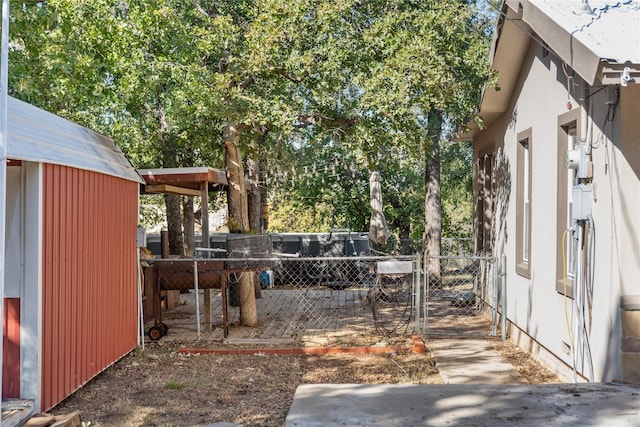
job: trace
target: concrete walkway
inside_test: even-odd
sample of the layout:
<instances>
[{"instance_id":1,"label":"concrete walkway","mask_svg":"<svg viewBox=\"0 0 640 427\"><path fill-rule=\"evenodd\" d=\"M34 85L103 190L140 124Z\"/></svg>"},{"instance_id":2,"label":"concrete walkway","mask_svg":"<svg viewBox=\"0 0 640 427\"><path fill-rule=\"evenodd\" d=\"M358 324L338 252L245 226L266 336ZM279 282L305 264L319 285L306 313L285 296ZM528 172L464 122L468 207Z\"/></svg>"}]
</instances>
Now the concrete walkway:
<instances>
[{"instance_id":1,"label":"concrete walkway","mask_svg":"<svg viewBox=\"0 0 640 427\"><path fill-rule=\"evenodd\" d=\"M446 384L428 385L411 385L311 384L298 387L285 423L285 427L348 426L383 426L387 427L436 426L637 426L640 419L640 387L615 384L575 384L529 385L509 363L487 342L480 340L434 340L426 343Z\"/></svg>"},{"instance_id":2,"label":"concrete walkway","mask_svg":"<svg viewBox=\"0 0 640 427\"><path fill-rule=\"evenodd\" d=\"M464 339L454 340L449 339L445 340L431 340L427 343L427 347L445 384L527 384L528 382L510 363L506 361L498 351L486 340L474 340Z\"/></svg>"}]
</instances>

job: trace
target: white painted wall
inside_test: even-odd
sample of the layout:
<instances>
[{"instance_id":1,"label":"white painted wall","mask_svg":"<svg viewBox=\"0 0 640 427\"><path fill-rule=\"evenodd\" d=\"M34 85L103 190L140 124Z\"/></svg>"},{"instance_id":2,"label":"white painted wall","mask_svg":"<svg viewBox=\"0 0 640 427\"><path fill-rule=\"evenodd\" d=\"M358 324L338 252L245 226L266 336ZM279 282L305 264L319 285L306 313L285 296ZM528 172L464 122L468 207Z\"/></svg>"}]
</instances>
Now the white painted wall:
<instances>
[{"instance_id":1,"label":"white painted wall","mask_svg":"<svg viewBox=\"0 0 640 427\"><path fill-rule=\"evenodd\" d=\"M507 278L508 290L507 318L570 368L573 364L572 356L564 352L563 343L570 343L567 321L575 318L571 300L556 291L556 258L563 255L556 253L556 231L557 185L556 167L558 160L557 150L558 117L568 111L567 101L571 102L573 109L579 109L583 95L580 78L574 78L572 90L568 93L562 65L552 55L542 59L542 49L537 43L531 43L508 111L473 140L476 154L494 147L495 153L502 149L507 159L505 169L511 175L504 236L496 236L495 255L507 254L508 264ZM594 184L593 222L596 232L594 259L594 289L592 317L588 322L595 381L610 380L618 376L620 331L619 320L619 299L622 294L640 294L640 190L640 86L630 86L621 89L620 102L614 113L605 102L606 93L603 89L589 98L591 118L586 137L593 143ZM533 157L531 279L518 275L515 268L516 240L516 163L517 133L532 127L532 153ZM590 374L588 366L580 363L578 369ZM496 223L495 232L501 228Z\"/></svg>"}]
</instances>

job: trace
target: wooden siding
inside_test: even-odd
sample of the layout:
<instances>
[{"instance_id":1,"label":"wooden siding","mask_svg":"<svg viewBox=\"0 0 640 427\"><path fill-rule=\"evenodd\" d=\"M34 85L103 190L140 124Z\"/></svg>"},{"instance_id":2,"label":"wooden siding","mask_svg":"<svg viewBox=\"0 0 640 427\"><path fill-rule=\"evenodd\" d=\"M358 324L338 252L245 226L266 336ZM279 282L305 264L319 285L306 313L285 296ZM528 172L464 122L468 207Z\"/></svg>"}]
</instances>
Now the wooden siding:
<instances>
[{"instance_id":1,"label":"wooden siding","mask_svg":"<svg viewBox=\"0 0 640 427\"><path fill-rule=\"evenodd\" d=\"M3 325L3 341L2 384L2 397L7 398L20 398L20 298L4 298Z\"/></svg>"},{"instance_id":2,"label":"wooden siding","mask_svg":"<svg viewBox=\"0 0 640 427\"><path fill-rule=\"evenodd\" d=\"M94 376L127 353L137 345L137 293L136 238L138 191L138 183L106 175L57 165L45 164L43 168L43 220L42 347L42 384L41 409L46 410L58 403Z\"/></svg>"}]
</instances>

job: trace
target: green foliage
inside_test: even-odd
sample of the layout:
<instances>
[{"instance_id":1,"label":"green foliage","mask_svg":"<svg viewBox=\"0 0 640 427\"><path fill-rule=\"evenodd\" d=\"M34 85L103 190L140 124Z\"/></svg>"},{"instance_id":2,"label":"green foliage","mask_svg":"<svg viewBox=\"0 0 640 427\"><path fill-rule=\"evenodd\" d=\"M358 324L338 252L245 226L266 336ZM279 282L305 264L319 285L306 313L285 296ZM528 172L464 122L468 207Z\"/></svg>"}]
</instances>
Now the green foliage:
<instances>
[{"instance_id":1,"label":"green foliage","mask_svg":"<svg viewBox=\"0 0 640 427\"><path fill-rule=\"evenodd\" d=\"M471 237L473 220L473 150L470 142L452 142L443 144L440 151L441 169L441 191L442 203L443 237Z\"/></svg>"},{"instance_id":2,"label":"green foliage","mask_svg":"<svg viewBox=\"0 0 640 427\"><path fill-rule=\"evenodd\" d=\"M160 224L166 221L163 196L156 194L150 194L140 198L140 203L139 207L140 213L140 225L149 230L156 228L158 224Z\"/></svg>"},{"instance_id":3,"label":"green foliage","mask_svg":"<svg viewBox=\"0 0 640 427\"><path fill-rule=\"evenodd\" d=\"M345 228L347 219L349 228L355 231L368 231L370 213L369 174L365 153L349 149L343 144L336 144L330 140L321 140L301 145L291 155L298 159L287 169L272 168L268 170L264 180L269 190L271 207L269 228L273 231L328 231L332 228ZM384 152L384 161L379 162L385 215L392 230L402 237L421 236L424 214L421 164L414 161L399 147L391 147Z\"/></svg>"},{"instance_id":4,"label":"green foliage","mask_svg":"<svg viewBox=\"0 0 640 427\"><path fill-rule=\"evenodd\" d=\"M429 134L428 114L438 109L452 126L459 126L474 115L482 84L493 79L485 59L488 48L487 18L476 19L468 2L456 0L243 0L222 2L211 0L157 0L105 1L49 0L41 3L27 2L12 8L10 94L114 137L136 167L223 166L221 130L229 122L241 129L242 152L266 166L266 181L272 208L271 229L304 228L308 231L330 228L333 215L341 228L348 217L350 229L368 230L368 180L371 169L381 171L385 214L395 233L401 237L420 237L424 224L423 157L426 149L441 136ZM445 200L444 228L461 233L459 222L467 220L457 200L467 200L453 186L467 183L463 177L451 177ZM451 163L451 169L457 174L462 165Z\"/></svg>"},{"instance_id":5,"label":"green foliage","mask_svg":"<svg viewBox=\"0 0 640 427\"><path fill-rule=\"evenodd\" d=\"M172 380L170 380L165 383L164 389L169 390L180 390L186 388L187 386L186 384L177 382Z\"/></svg>"},{"instance_id":6,"label":"green foliage","mask_svg":"<svg viewBox=\"0 0 640 427\"><path fill-rule=\"evenodd\" d=\"M369 200L368 173L362 166L360 157L357 153L348 149L346 145L338 144L328 139L301 141L299 146L287 155L296 159L287 169L275 166L268 168L265 174L264 181L269 191L271 210L269 227L274 231L328 231L332 228L346 228L348 219L348 227L356 231L368 230L368 213Z\"/></svg>"},{"instance_id":7,"label":"green foliage","mask_svg":"<svg viewBox=\"0 0 640 427\"><path fill-rule=\"evenodd\" d=\"M315 144L296 151L298 161L287 171L272 170L266 181L270 190L270 230L277 232L311 232L330 231L333 213L337 216L335 227L344 227L345 221L344 208L348 210L350 228L355 231L367 231L369 215L369 177L364 161L352 152L341 152L339 147L322 146ZM423 165L396 148L393 152L386 152L383 163L379 161L385 216L394 235L399 239L421 239L424 229L424 210ZM441 166L442 225L443 237L470 237L473 211L472 162L472 148L469 142L444 142L440 150Z\"/></svg>"},{"instance_id":8,"label":"green foliage","mask_svg":"<svg viewBox=\"0 0 640 427\"><path fill-rule=\"evenodd\" d=\"M206 60L212 54L211 47L220 45L223 30L209 23L184 2L167 0L122 2L116 3L104 1L81 2L70 0L51 0L41 4L27 3L20 8L12 8L14 20L10 29L12 43L19 47L11 51L10 86L11 94L74 121L111 135L137 167L180 166L221 163L219 154L211 150L211 129L220 125L209 112L214 106L215 92L209 83L211 79Z\"/></svg>"},{"instance_id":9,"label":"green foliage","mask_svg":"<svg viewBox=\"0 0 640 427\"><path fill-rule=\"evenodd\" d=\"M328 232L331 228L331 215L333 211L333 207L326 204L319 204L311 208L297 204L289 200L282 200L271 209L269 219L269 229L273 232Z\"/></svg>"}]
</instances>

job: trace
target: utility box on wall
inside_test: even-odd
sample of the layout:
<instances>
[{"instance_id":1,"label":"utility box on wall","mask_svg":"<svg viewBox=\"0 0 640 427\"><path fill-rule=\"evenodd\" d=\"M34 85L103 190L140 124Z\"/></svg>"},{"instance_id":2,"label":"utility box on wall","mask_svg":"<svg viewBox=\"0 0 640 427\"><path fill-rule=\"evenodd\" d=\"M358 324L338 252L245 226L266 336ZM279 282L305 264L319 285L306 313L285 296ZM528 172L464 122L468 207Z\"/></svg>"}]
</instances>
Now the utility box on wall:
<instances>
[{"instance_id":1,"label":"utility box on wall","mask_svg":"<svg viewBox=\"0 0 640 427\"><path fill-rule=\"evenodd\" d=\"M572 192L572 204L571 219L577 221L584 221L588 219L592 211L592 189L590 185L581 184L573 187Z\"/></svg>"},{"instance_id":2,"label":"utility box on wall","mask_svg":"<svg viewBox=\"0 0 640 427\"><path fill-rule=\"evenodd\" d=\"M137 248L138 247L145 247L146 245L146 230L145 228L141 226L137 226L136 235Z\"/></svg>"}]
</instances>

